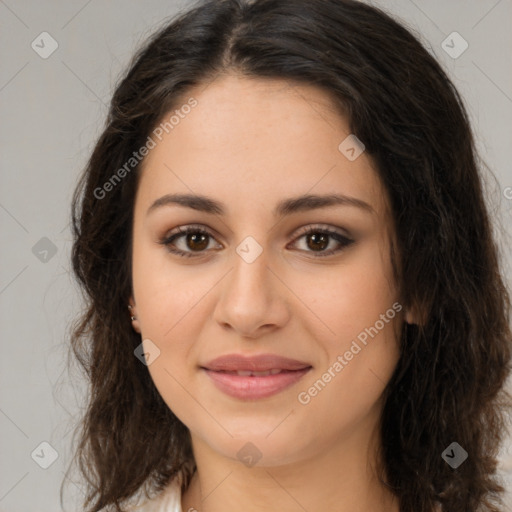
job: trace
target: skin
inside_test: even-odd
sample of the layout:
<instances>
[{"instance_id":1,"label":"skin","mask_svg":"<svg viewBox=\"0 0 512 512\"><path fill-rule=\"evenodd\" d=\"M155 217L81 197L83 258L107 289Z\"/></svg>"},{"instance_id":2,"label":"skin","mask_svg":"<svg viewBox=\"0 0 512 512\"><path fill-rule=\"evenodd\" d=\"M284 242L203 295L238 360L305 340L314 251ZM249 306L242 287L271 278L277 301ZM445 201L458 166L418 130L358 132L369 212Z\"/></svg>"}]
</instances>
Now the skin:
<instances>
[{"instance_id":1,"label":"skin","mask_svg":"<svg viewBox=\"0 0 512 512\"><path fill-rule=\"evenodd\" d=\"M192 95L199 104L152 149L145 159L136 198L133 229L133 328L160 349L160 355L147 367L156 386L168 406L190 430L197 471L182 498L183 512L193 508L201 512L261 511L399 511L399 503L376 478L379 420L382 408L381 395L399 359L398 338L402 322L415 319L403 309L305 406L298 401L298 393L308 390L349 347L358 334L374 324L399 298L390 260L390 238L395 236L387 196L367 153L350 162L337 148L350 133L348 122L335 109L326 93L314 87L226 74L212 83L188 91L183 103ZM198 366L227 353L254 354L273 353L308 362L313 368L301 381L274 396L250 402L232 398L220 392ZM294 213L277 219L271 211L280 200L305 194L344 194L367 202L373 212L345 204ZM155 200L168 193L201 194L225 204L226 214L221 216L171 204L146 212ZM211 233L199 250L182 235L173 245L196 256L185 258L172 254L159 242L177 228L197 223ZM318 249L298 228L327 226L355 242L325 258L320 252L341 247L334 238L328 238L328 247ZM235 250L248 235L262 247L262 254L249 264ZM256 465L247 468L236 454L249 441L262 453Z\"/></svg>"}]
</instances>

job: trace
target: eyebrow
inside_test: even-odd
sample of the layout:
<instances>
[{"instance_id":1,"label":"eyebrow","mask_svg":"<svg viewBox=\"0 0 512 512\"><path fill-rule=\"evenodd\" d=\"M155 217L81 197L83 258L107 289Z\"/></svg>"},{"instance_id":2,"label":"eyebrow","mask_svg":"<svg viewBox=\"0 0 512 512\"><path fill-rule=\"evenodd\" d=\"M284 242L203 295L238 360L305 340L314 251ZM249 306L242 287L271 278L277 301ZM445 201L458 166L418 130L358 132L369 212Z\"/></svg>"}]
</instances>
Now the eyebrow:
<instances>
[{"instance_id":1,"label":"eyebrow","mask_svg":"<svg viewBox=\"0 0 512 512\"><path fill-rule=\"evenodd\" d=\"M274 217L281 217L295 213L335 206L350 206L359 208L370 213L376 213L374 209L371 205L360 199L340 194L316 195L307 194L292 198L290 198L280 201L273 210ZM157 209L166 206L173 205L177 205L190 208L198 211L222 216L226 214L226 209L223 204L211 198L202 195L184 194L167 194L154 201L148 209L147 215Z\"/></svg>"}]
</instances>

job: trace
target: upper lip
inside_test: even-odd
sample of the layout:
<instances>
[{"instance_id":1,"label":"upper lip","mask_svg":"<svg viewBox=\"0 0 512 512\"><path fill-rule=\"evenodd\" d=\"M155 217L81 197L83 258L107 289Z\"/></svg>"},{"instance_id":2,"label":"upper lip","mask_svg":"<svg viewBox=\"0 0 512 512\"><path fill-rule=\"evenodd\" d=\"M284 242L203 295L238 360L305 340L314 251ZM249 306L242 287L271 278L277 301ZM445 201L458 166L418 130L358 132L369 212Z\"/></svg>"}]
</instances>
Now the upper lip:
<instances>
[{"instance_id":1,"label":"upper lip","mask_svg":"<svg viewBox=\"0 0 512 512\"><path fill-rule=\"evenodd\" d=\"M210 361L201 367L214 371L253 371L257 372L275 369L290 370L299 370L311 367L308 363L272 354L264 354L252 356L245 356L238 354L231 354L221 356Z\"/></svg>"}]
</instances>

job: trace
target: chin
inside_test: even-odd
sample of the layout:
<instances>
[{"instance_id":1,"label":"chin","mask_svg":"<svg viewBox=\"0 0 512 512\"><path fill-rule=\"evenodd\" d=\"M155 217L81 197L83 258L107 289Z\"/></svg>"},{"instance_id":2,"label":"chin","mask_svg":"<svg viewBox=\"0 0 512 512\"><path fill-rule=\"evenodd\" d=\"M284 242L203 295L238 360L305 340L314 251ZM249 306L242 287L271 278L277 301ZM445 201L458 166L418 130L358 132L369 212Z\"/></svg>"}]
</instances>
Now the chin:
<instances>
[{"instance_id":1,"label":"chin","mask_svg":"<svg viewBox=\"0 0 512 512\"><path fill-rule=\"evenodd\" d=\"M307 450L304 438L298 435L298 429L294 429L294 433L284 428L278 436L275 431L268 435L270 431L252 422L245 428L241 427L235 431L228 429L233 436L233 439L227 435L220 439L211 439L203 437L203 441L214 451L223 456L240 462L247 467L273 467L296 463Z\"/></svg>"}]
</instances>

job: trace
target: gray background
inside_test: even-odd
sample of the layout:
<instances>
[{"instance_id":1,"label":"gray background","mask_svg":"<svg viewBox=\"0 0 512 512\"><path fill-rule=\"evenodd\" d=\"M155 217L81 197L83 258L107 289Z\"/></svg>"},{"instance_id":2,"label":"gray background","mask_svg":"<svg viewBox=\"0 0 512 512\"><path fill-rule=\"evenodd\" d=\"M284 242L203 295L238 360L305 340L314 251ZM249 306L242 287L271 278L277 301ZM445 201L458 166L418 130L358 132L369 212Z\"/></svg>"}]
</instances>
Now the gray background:
<instances>
[{"instance_id":1,"label":"gray background","mask_svg":"<svg viewBox=\"0 0 512 512\"><path fill-rule=\"evenodd\" d=\"M70 254L69 206L74 185L101 129L116 78L140 43L168 18L188 4L184 1L147 0L140 2L85 0L35 1L0 0L0 117L1 170L0 211L2 262L0 269L0 324L2 345L0 407L0 512L59 511L59 487L70 459L73 421L83 408L86 386L76 371L66 372L66 352L70 322L80 309L80 295L70 275ZM511 133L512 107L512 33L512 0L449 1L389 0L374 2L406 23L437 56L460 90L469 109L481 155L497 176L498 182L490 181L488 192L495 218L509 228L512 208ZM67 511L80 511L78 475L71 476L65 502ZM510 438L502 452L502 472L512 489L512 451ZM461 52L463 42L450 34L457 31L470 46L458 58L448 55L441 44L446 40L452 52ZM34 40L39 52L48 51L51 41L40 33L48 32L59 47L45 60L31 46ZM508 284L512 259L509 251L504 252ZM52 462L53 449L59 456L46 470L41 467Z\"/></svg>"}]
</instances>

